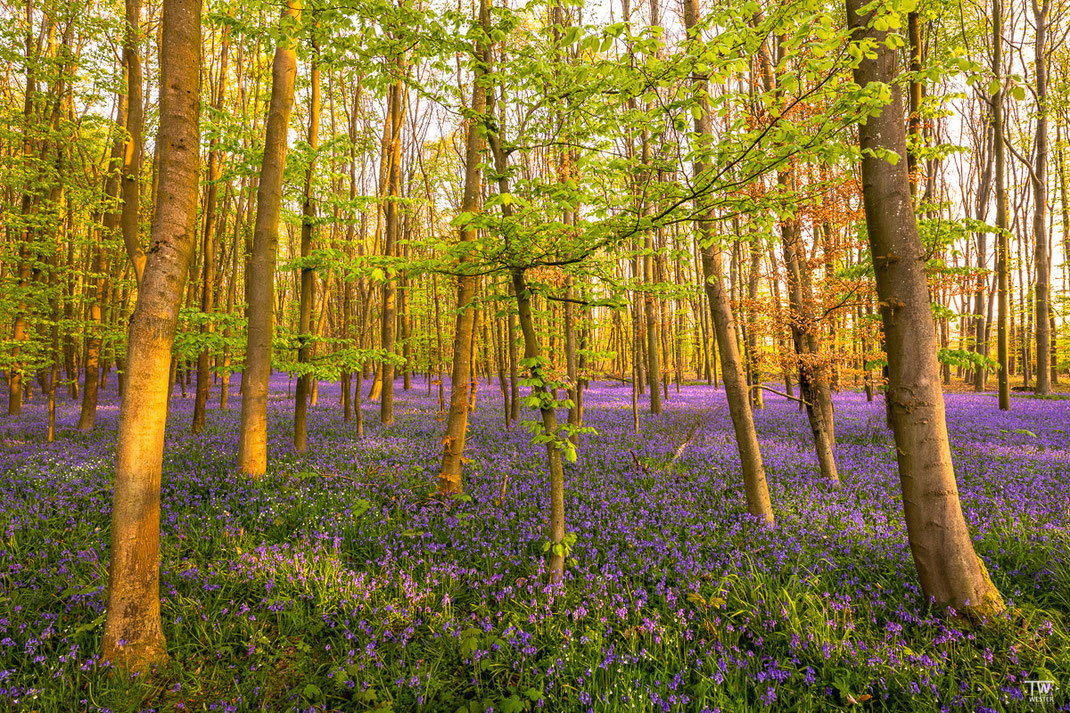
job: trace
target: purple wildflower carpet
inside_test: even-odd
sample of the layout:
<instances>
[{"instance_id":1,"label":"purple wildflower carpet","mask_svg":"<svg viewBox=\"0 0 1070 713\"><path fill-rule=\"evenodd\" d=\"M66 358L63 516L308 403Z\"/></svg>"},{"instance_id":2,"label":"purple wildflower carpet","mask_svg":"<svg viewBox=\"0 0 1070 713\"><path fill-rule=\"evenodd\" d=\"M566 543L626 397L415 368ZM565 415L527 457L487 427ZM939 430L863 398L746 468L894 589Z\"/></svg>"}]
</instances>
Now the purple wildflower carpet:
<instances>
[{"instance_id":1,"label":"purple wildflower carpet","mask_svg":"<svg viewBox=\"0 0 1070 713\"><path fill-rule=\"evenodd\" d=\"M778 525L764 531L747 515L724 393L703 385L671 390L664 415L640 414L640 433L633 432L629 387L595 384L586 395L586 422L598 432L582 436L577 463L566 466L566 529L576 535L563 589L547 585L542 575L548 490L542 449L520 425L504 429L498 389L482 382L470 427L465 497L446 506L432 498L444 426L424 383L405 393L398 381L396 425L382 429L376 403L364 403L365 437L342 419L338 385L322 384L310 417L309 454L299 459L289 446L292 407L286 375L275 375L271 400L269 475L254 481L234 473L239 397L235 378L230 410L218 411L214 388L206 433L189 434L193 398L173 397L163 475L162 608L170 662L153 673L129 680L98 659L105 598L110 496L118 405L113 378L102 398L96 433L77 433L78 403L60 400L58 442L45 444L45 404L38 394L21 417L0 423L0 708L30 711L287 711L581 711L1070 710L1070 401L1015 398L1010 413L999 413L992 395L948 395L948 420L963 506L978 550L1013 612L985 626L930 614L916 581L904 530L897 469L881 403L851 392L836 395L837 456L844 488L833 492L820 480L806 421L795 405L772 395L756 418ZM674 465L669 460L694 429L694 435ZM1037 680L1056 682L1040 701Z\"/></svg>"}]
</instances>

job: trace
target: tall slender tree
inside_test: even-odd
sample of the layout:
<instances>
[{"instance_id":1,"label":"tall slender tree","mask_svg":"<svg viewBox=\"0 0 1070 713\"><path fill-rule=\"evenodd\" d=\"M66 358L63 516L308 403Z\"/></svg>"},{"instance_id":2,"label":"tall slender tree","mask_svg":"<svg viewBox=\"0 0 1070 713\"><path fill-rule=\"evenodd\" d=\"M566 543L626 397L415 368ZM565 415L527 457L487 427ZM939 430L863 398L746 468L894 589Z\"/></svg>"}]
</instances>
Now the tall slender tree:
<instances>
[{"instance_id":1,"label":"tall slender tree","mask_svg":"<svg viewBox=\"0 0 1070 713\"><path fill-rule=\"evenodd\" d=\"M203 339L214 331L211 315L216 287L216 250L215 239L218 192L222 169L218 138L213 136L209 143L208 160L208 178L203 215L201 261L202 266L200 310L202 314L201 334ZM197 382L192 427L192 433L200 433L205 428L207 403L211 381L210 348L205 344L197 356ZM218 79L214 92L214 110L221 115L225 99L229 49L229 27L225 26L223 32Z\"/></svg>"},{"instance_id":2,"label":"tall slender tree","mask_svg":"<svg viewBox=\"0 0 1070 713\"><path fill-rule=\"evenodd\" d=\"M398 76L390 88L388 119L389 136L386 154L384 225L384 237L383 254L388 260L396 257L399 231L399 212L401 161L401 134L406 106L407 91L404 76L404 59L399 56L396 61ZM381 345L384 355L380 365L380 417L383 425L391 425L394 421L394 355L397 327L397 294L394 264L387 264L382 287Z\"/></svg>"},{"instance_id":3,"label":"tall slender tree","mask_svg":"<svg viewBox=\"0 0 1070 713\"><path fill-rule=\"evenodd\" d=\"M312 154L306 172L303 201L300 252L301 259L306 261L310 258L313 247L316 211L313 201L313 187L316 165L316 153L319 147L319 125L321 116L320 73L317 42L314 38L312 43L313 53L310 71L311 85L309 111L308 143ZM298 361L305 369L309 368L312 351L311 321L313 306L315 271L309 263L303 261L300 272L300 287L298 329L299 350ZM312 374L303 370L299 375L295 395L295 408L293 441L296 452L303 455L307 448L307 414Z\"/></svg>"},{"instance_id":4,"label":"tall slender tree","mask_svg":"<svg viewBox=\"0 0 1070 713\"><path fill-rule=\"evenodd\" d=\"M242 377L242 396L239 465L243 473L253 475L265 474L267 466L267 398L271 371L275 293L274 282L276 258L278 247L283 175L285 166L289 120L293 104L296 67L295 34L301 18L301 0L288 0L280 19L282 32L275 51L272 69L272 85L262 162L257 191L257 208L253 239L253 249L246 277L246 292L248 303L248 319L246 359Z\"/></svg>"},{"instance_id":5,"label":"tall slender tree","mask_svg":"<svg viewBox=\"0 0 1070 713\"><path fill-rule=\"evenodd\" d=\"M1050 395L1052 376L1051 358L1050 295L1051 276L1047 212L1048 202L1048 158L1049 150L1048 127L1049 102L1048 89L1048 20L1051 10L1051 0L1032 0L1035 33L1034 58L1037 111L1035 138L1034 165L1031 173L1034 213L1033 218L1034 258L1036 273L1035 296L1036 374L1036 394Z\"/></svg>"},{"instance_id":6,"label":"tall slender tree","mask_svg":"<svg viewBox=\"0 0 1070 713\"><path fill-rule=\"evenodd\" d=\"M697 237L702 246L701 259L704 285L722 367L726 396L740 458L749 513L770 525L775 522L747 389L746 381L735 333L735 320L725 282L722 251L714 227L715 214L709 204L708 192L702 192L697 198L695 226ZM713 148L713 131L709 102L709 85L704 75L696 69L690 76L698 110L693 114L696 139L694 173L698 180L708 179L710 171L709 154ZM702 23L699 0L684 0L684 17L691 53L702 54Z\"/></svg>"},{"instance_id":7,"label":"tall slender tree","mask_svg":"<svg viewBox=\"0 0 1070 713\"><path fill-rule=\"evenodd\" d=\"M990 100L991 119L994 137L994 163L996 214L997 328L997 359L999 364L998 383L998 404L1000 410L1010 410L1008 319L1009 321L1009 224L1005 172L1005 146L1003 104L1004 91L1002 50L1003 46L1002 32L1003 28L1002 0L992 0L992 60L991 69L995 79Z\"/></svg>"},{"instance_id":8,"label":"tall slender tree","mask_svg":"<svg viewBox=\"0 0 1070 713\"><path fill-rule=\"evenodd\" d=\"M476 311L475 306L478 277L464 271L471 259L466 255L462 255L457 285L457 314L453 347L450 400L439 475L438 492L443 495L463 492L462 471L467 429L473 356L472 347ZM487 103L484 81L490 59L489 36L489 0L479 0L479 33L474 52L474 74L465 149L465 176L461 212L465 219L460 228L460 242L466 246L475 242L477 235L474 219L480 208L480 196L482 189L482 174L481 165L485 151L484 126Z\"/></svg>"}]
</instances>

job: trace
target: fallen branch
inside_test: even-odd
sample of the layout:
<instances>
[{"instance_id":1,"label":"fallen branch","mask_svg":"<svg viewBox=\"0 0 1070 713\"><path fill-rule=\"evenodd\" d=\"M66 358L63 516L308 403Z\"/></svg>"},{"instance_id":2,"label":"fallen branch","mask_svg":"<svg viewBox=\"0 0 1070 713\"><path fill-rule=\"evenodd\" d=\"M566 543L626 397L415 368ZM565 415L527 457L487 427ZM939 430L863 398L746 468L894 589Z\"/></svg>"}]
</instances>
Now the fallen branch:
<instances>
[{"instance_id":1,"label":"fallen branch","mask_svg":"<svg viewBox=\"0 0 1070 713\"><path fill-rule=\"evenodd\" d=\"M509 473L507 470L504 475L497 503L500 506L504 499L509 480Z\"/></svg>"},{"instance_id":2,"label":"fallen branch","mask_svg":"<svg viewBox=\"0 0 1070 713\"><path fill-rule=\"evenodd\" d=\"M673 457L666 467L666 470L671 470L679 459L685 450L691 443L701 423L697 418L694 424L689 432L687 437L683 443L678 447Z\"/></svg>"},{"instance_id":3,"label":"fallen branch","mask_svg":"<svg viewBox=\"0 0 1070 713\"><path fill-rule=\"evenodd\" d=\"M811 403L803 399L792 396L782 392L780 392L760 384L750 386L750 390L760 389L805 405L810 407L814 406Z\"/></svg>"}]
</instances>

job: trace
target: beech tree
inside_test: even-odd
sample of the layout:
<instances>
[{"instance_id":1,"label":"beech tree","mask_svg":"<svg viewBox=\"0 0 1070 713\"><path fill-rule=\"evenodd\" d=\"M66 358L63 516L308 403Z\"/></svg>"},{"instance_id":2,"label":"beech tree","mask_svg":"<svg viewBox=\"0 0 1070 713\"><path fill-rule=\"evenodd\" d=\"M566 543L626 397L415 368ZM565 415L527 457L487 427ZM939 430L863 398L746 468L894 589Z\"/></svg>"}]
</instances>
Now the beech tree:
<instances>
[{"instance_id":1,"label":"beech tree","mask_svg":"<svg viewBox=\"0 0 1070 713\"><path fill-rule=\"evenodd\" d=\"M201 0L164 0L162 18L158 198L152 225L151 244L128 334L128 384L121 407L112 506L112 520L106 625L102 645L103 656L125 668L140 670L167 658L160 618L159 571L160 488L172 345L194 242L199 182L201 17Z\"/></svg>"},{"instance_id":2,"label":"beech tree","mask_svg":"<svg viewBox=\"0 0 1070 713\"><path fill-rule=\"evenodd\" d=\"M238 461L243 473L262 476L267 470L267 399L271 370L274 328L274 280L278 247L283 175L286 160L288 123L293 104L296 67L295 32L301 16L301 0L289 0L280 20L280 35L273 60L271 98L269 106L263 157L257 191L257 208L251 257L246 278L246 293L248 301L247 347L242 382L241 428Z\"/></svg>"},{"instance_id":3,"label":"beech tree","mask_svg":"<svg viewBox=\"0 0 1070 713\"><path fill-rule=\"evenodd\" d=\"M888 358L888 385L886 395L901 481L908 539L923 590L937 605L985 616L997 615L1005 606L975 550L962 513L947 432L943 393L940 384L936 334L931 310L924 249L919 238L905 162L897 160L906 155L905 119L901 90L895 82L898 58L888 41L888 31L875 27L882 11L868 6L861 0L847 0L846 8L853 41L862 51L853 75L872 114L859 125L864 207Z\"/></svg>"}]
</instances>

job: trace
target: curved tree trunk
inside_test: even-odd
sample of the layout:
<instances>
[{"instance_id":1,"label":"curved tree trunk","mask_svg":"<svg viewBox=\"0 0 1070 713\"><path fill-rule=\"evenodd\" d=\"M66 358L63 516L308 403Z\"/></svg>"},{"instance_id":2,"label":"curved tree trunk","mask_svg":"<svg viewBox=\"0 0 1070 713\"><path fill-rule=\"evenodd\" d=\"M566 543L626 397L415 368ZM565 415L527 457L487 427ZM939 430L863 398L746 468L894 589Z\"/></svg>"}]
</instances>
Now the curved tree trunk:
<instances>
[{"instance_id":1,"label":"curved tree trunk","mask_svg":"<svg viewBox=\"0 0 1070 713\"><path fill-rule=\"evenodd\" d=\"M875 48L875 59L863 59L854 71L855 81L864 87L875 81L891 88L891 101L860 127L864 208L886 338L889 369L888 402L902 489L908 539L924 593L939 605L988 616L1004 609L1003 600L973 548L973 542L962 513L947 434L937 354L937 341L925 271L925 255L917 229L905 163L892 164L883 158L887 150L903 156L906 150L902 93L895 81L897 53L885 43L886 32L868 28L869 15L859 14L866 0L846 0L848 22L856 39L869 38Z\"/></svg>"}]
</instances>

